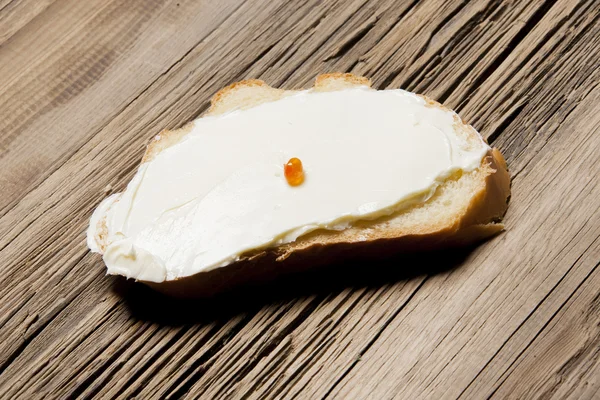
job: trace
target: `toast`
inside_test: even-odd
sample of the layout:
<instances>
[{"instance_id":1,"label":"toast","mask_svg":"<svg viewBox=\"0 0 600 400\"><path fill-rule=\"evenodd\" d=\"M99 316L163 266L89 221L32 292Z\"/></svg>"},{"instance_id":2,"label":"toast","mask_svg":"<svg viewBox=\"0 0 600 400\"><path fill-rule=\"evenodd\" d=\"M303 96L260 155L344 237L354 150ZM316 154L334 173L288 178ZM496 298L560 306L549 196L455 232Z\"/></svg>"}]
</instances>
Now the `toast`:
<instances>
[{"instance_id":1,"label":"toast","mask_svg":"<svg viewBox=\"0 0 600 400\"><path fill-rule=\"evenodd\" d=\"M356 258L384 257L398 253L468 245L484 240L502 231L504 227L500 222L506 211L510 194L510 179L503 156L497 149L492 149L484 157L479 168L470 172L453 174L440 185L428 200L388 216L368 221L358 221L343 230L317 230L301 236L291 243L246 252L236 261L226 266L163 282L143 282L160 292L181 297L208 296L251 281L270 279L280 274ZM248 80L233 84L219 91L211 100L211 107L205 115L211 116L226 113L233 110L249 108L297 93L293 90L276 89L259 80ZM315 80L314 91L333 91L360 86L370 86L369 79L349 74L334 73L321 75ZM142 163L150 161L159 153L180 141L191 130L189 125L180 129L162 132L151 140L143 157ZM106 220L101 218L93 228L94 238L101 254L108 246ZM456 116L454 127L456 132L473 140L481 140L479 134L469 125ZM443 105L423 96L428 107L437 107L447 110Z\"/></svg>"}]
</instances>

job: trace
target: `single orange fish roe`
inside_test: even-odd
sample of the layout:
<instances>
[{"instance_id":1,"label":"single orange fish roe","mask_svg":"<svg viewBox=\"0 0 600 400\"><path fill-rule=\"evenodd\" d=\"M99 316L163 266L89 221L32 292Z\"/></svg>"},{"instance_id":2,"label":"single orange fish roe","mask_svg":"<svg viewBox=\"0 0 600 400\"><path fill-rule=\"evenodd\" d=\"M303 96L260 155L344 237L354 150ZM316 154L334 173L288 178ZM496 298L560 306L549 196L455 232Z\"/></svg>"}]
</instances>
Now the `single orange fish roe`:
<instances>
[{"instance_id":1,"label":"single orange fish roe","mask_svg":"<svg viewBox=\"0 0 600 400\"><path fill-rule=\"evenodd\" d=\"M290 186L297 186L303 183L304 179L304 173L302 163L300 159L294 157L289 160L284 166L284 174L287 181Z\"/></svg>"}]
</instances>

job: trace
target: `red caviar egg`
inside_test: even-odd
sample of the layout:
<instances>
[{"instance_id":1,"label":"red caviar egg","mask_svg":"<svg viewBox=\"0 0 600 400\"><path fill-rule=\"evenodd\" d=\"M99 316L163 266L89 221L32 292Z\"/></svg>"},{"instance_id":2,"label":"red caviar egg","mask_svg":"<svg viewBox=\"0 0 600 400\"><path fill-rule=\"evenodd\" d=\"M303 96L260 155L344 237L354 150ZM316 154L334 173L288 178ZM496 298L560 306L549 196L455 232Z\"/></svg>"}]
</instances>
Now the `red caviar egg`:
<instances>
[{"instance_id":1,"label":"red caviar egg","mask_svg":"<svg viewBox=\"0 0 600 400\"><path fill-rule=\"evenodd\" d=\"M284 166L284 174L287 181L290 186L297 186L303 183L304 179L304 173L302 163L300 159L294 157L289 160Z\"/></svg>"}]
</instances>

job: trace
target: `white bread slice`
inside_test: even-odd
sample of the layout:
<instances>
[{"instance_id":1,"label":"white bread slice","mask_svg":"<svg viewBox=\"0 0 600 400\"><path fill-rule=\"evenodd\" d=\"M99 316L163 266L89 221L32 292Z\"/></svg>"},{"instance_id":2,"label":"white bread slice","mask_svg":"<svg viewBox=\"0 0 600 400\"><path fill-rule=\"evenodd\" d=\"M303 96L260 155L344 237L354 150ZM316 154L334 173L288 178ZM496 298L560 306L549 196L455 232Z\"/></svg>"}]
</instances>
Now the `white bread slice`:
<instances>
[{"instance_id":1,"label":"white bread slice","mask_svg":"<svg viewBox=\"0 0 600 400\"><path fill-rule=\"evenodd\" d=\"M471 244L497 234L505 228L499 222L506 211L510 194L510 180L504 159L498 149L492 149L484 159L478 170L453 176L440 186L428 201L387 217L372 221L360 221L342 231L315 231L300 237L294 242L245 254L236 262L226 266L186 277L160 283L144 282L157 290L174 296L194 297L211 295L247 282L268 279L285 272L295 271L348 259L380 257L403 252L411 252ZM236 109L245 109L290 95L297 91L272 88L261 80L248 80L233 84L221 90L212 98L211 107L206 115L217 115ZM371 85L367 78L347 74L333 73L318 76L314 86L315 91L332 91L357 86ZM181 140L191 130L189 125L180 129L162 132L149 143L142 162L148 162L160 152ZM454 127L456 133L470 140L479 141L479 135L472 127L457 117ZM107 247L105 219L100 219L94 236L102 252ZM442 105L423 96L429 106L447 109Z\"/></svg>"}]
</instances>

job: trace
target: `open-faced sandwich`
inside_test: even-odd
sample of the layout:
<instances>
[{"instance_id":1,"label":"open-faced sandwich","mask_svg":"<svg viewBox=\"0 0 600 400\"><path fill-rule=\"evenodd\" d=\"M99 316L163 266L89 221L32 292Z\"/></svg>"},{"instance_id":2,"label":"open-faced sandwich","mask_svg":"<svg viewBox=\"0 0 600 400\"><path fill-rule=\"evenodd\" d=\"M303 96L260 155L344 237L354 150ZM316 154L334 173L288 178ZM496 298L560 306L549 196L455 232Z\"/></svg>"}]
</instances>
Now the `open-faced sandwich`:
<instances>
[{"instance_id":1,"label":"open-faced sandwich","mask_svg":"<svg viewBox=\"0 0 600 400\"><path fill-rule=\"evenodd\" d=\"M177 130L161 132L150 141L138 171L125 190L106 198L93 213L88 232L88 248L103 255L109 273L140 280L163 292L183 296L206 295L262 274L277 274L291 269L306 268L349 257L387 254L469 244L492 236L504 228L499 222L506 212L511 183L502 154L488 146L479 133L452 111L423 96L400 90L373 90L368 79L348 74L320 75L310 90L280 90L256 80L238 82L219 91L213 98L210 110L202 117Z\"/></svg>"}]
</instances>

